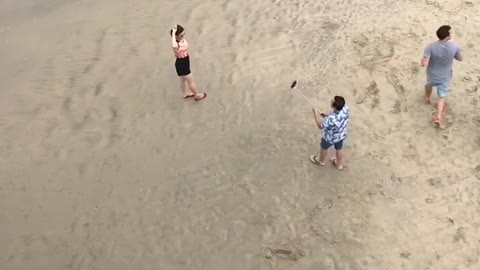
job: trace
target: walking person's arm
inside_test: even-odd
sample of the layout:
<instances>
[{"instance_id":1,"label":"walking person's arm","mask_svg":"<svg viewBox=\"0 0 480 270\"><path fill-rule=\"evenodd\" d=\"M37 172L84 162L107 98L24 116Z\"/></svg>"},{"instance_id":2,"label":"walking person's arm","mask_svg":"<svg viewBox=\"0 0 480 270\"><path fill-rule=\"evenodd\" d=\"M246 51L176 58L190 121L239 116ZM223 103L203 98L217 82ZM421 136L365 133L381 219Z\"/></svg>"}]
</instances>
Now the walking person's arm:
<instances>
[{"instance_id":1,"label":"walking person's arm","mask_svg":"<svg viewBox=\"0 0 480 270\"><path fill-rule=\"evenodd\" d=\"M324 114L320 113L317 109L314 108L312 109L314 114L315 122L319 129L322 129L323 127L322 123L322 119Z\"/></svg>"},{"instance_id":2,"label":"walking person's arm","mask_svg":"<svg viewBox=\"0 0 480 270\"><path fill-rule=\"evenodd\" d=\"M428 66L429 60L429 58L424 57L421 62L421 66L424 67Z\"/></svg>"},{"instance_id":3,"label":"walking person's arm","mask_svg":"<svg viewBox=\"0 0 480 270\"><path fill-rule=\"evenodd\" d=\"M172 39L171 39L173 50L178 49L178 45L179 46L176 40L177 25L175 24L171 30L171 35Z\"/></svg>"},{"instance_id":4,"label":"walking person's arm","mask_svg":"<svg viewBox=\"0 0 480 270\"><path fill-rule=\"evenodd\" d=\"M459 47L457 50L456 54L455 55L455 59L458 61L463 61L463 56L461 48Z\"/></svg>"},{"instance_id":5,"label":"walking person's arm","mask_svg":"<svg viewBox=\"0 0 480 270\"><path fill-rule=\"evenodd\" d=\"M421 61L421 66L424 67L428 66L431 55L431 46L429 45L425 48L424 52L423 57Z\"/></svg>"}]
</instances>

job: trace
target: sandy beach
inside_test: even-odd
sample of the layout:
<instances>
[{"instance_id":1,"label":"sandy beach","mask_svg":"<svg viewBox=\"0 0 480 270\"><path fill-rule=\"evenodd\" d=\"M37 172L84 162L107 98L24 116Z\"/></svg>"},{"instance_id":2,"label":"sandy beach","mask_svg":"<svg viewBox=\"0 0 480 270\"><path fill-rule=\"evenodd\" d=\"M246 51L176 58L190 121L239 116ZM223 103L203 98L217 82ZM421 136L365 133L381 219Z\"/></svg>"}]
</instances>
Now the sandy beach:
<instances>
[{"instance_id":1,"label":"sandy beach","mask_svg":"<svg viewBox=\"0 0 480 270\"><path fill-rule=\"evenodd\" d=\"M0 0L0 270L111 270L152 269L171 270L447 270L480 269L480 1L451 0L267 1L67 0ZM445 131L433 127L437 96L431 106L423 102L424 69L419 66L425 45L436 40L435 31L444 23L452 26L453 40L462 46L465 60L454 64L454 77L448 99ZM346 169L340 172L332 166L320 167L309 163L310 154L318 154L321 132L315 125L310 105L288 86L297 79L299 89L325 111L334 95L344 96L351 111L349 137L345 143ZM185 27L194 77L200 90L208 92L208 99L198 102L181 98L168 31L175 22Z\"/></svg>"}]
</instances>

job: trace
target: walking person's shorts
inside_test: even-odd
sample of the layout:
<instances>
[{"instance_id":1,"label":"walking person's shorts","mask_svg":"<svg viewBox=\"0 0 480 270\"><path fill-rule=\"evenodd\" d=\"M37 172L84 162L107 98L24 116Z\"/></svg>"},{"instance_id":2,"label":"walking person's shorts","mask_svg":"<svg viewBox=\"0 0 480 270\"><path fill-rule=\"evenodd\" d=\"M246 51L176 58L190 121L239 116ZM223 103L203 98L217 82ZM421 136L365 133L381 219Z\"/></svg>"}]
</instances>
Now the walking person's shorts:
<instances>
[{"instance_id":1,"label":"walking person's shorts","mask_svg":"<svg viewBox=\"0 0 480 270\"><path fill-rule=\"evenodd\" d=\"M341 150L343 147L343 141L345 140L342 140L333 144L332 144L328 142L323 138L322 137L321 143L320 145L323 150L327 150L333 145L336 151L337 150Z\"/></svg>"},{"instance_id":2,"label":"walking person's shorts","mask_svg":"<svg viewBox=\"0 0 480 270\"><path fill-rule=\"evenodd\" d=\"M441 98L442 98L446 97L449 91L449 85L450 81L448 80L444 80L446 81L427 81L427 85L438 88L437 89L437 96Z\"/></svg>"}]
</instances>

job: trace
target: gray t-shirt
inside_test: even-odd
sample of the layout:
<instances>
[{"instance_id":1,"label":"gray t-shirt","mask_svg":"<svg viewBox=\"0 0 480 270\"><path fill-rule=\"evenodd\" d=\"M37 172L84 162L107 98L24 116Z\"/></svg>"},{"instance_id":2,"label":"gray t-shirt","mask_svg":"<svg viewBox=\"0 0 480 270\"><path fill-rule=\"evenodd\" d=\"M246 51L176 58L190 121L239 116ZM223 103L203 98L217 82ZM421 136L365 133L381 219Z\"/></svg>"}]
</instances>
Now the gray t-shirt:
<instances>
[{"instance_id":1,"label":"gray t-shirt","mask_svg":"<svg viewBox=\"0 0 480 270\"><path fill-rule=\"evenodd\" d=\"M424 58L430 58L427 69L427 80L430 82L441 82L452 79L452 72L453 59L461 60L461 55L460 46L453 42L446 42L439 41L428 44L424 51Z\"/></svg>"}]
</instances>

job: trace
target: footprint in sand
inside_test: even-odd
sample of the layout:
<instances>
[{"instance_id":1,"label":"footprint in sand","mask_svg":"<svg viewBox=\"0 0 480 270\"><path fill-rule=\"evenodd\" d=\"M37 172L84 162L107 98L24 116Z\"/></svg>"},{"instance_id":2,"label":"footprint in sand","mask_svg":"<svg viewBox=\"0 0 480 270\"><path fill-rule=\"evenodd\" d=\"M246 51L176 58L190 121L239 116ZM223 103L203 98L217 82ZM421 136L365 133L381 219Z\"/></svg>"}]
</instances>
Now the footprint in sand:
<instances>
[{"instance_id":1,"label":"footprint in sand","mask_svg":"<svg viewBox=\"0 0 480 270\"><path fill-rule=\"evenodd\" d=\"M361 34L353 38L354 48L358 53L359 57L360 65L364 67L368 70L374 70L375 66L379 64L388 62L395 54L395 48L394 43L388 39L381 33L372 32L374 33L368 33L368 36L374 36L373 40L369 39L366 34Z\"/></svg>"},{"instance_id":2,"label":"footprint in sand","mask_svg":"<svg viewBox=\"0 0 480 270\"><path fill-rule=\"evenodd\" d=\"M404 251L400 253L400 257L406 259L410 259L410 258L412 254L408 251Z\"/></svg>"},{"instance_id":3,"label":"footprint in sand","mask_svg":"<svg viewBox=\"0 0 480 270\"><path fill-rule=\"evenodd\" d=\"M465 244L469 243L467 241L466 232L465 228L461 227L459 228L458 228L454 236L453 237L453 242L456 243L460 242L461 241L465 243Z\"/></svg>"},{"instance_id":4,"label":"footprint in sand","mask_svg":"<svg viewBox=\"0 0 480 270\"><path fill-rule=\"evenodd\" d=\"M468 93L474 93L478 91L478 86L476 85L474 86L473 86L464 90Z\"/></svg>"},{"instance_id":5,"label":"footprint in sand","mask_svg":"<svg viewBox=\"0 0 480 270\"><path fill-rule=\"evenodd\" d=\"M302 246L298 244L286 243L288 244L284 244L272 246L268 248L264 251L265 253L265 258L270 259L272 259L272 257L293 261L297 261L301 258L305 256L305 252Z\"/></svg>"},{"instance_id":6,"label":"footprint in sand","mask_svg":"<svg viewBox=\"0 0 480 270\"><path fill-rule=\"evenodd\" d=\"M426 181L428 181L428 185L434 187L442 187L443 185L441 180L437 178L431 178Z\"/></svg>"},{"instance_id":7,"label":"footprint in sand","mask_svg":"<svg viewBox=\"0 0 480 270\"><path fill-rule=\"evenodd\" d=\"M429 5L442 9L442 7L438 1L434 0L427 0L424 2L428 5Z\"/></svg>"},{"instance_id":8,"label":"footprint in sand","mask_svg":"<svg viewBox=\"0 0 480 270\"><path fill-rule=\"evenodd\" d=\"M476 178L480 180L480 165L477 165L474 170L474 174L476 177ZM478 141L480 145L480 136L478 140Z\"/></svg>"},{"instance_id":9,"label":"footprint in sand","mask_svg":"<svg viewBox=\"0 0 480 270\"><path fill-rule=\"evenodd\" d=\"M380 100L378 95L379 91L379 89L376 82L372 81L366 88L365 94L359 98L357 99L356 103L358 104L362 104L369 99L372 110L378 107L380 103Z\"/></svg>"}]
</instances>

